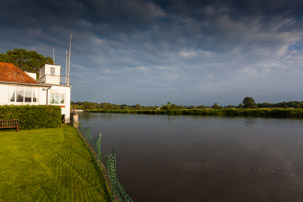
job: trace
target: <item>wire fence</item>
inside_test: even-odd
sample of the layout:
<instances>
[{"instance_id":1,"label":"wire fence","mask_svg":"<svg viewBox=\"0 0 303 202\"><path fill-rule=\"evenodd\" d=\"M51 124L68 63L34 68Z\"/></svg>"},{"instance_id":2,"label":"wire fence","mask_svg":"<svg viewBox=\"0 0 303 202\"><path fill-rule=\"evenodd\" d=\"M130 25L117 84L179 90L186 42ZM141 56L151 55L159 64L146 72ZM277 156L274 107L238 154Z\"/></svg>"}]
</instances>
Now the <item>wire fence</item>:
<instances>
[{"instance_id":1,"label":"wire fence","mask_svg":"<svg viewBox=\"0 0 303 202\"><path fill-rule=\"evenodd\" d=\"M91 132L89 127L80 127L80 131L88 143L93 149L96 153L98 162L102 162L102 163L105 167L108 173L110 182L111 190L113 193L111 199L111 201L131 202L134 202L133 201L128 195L120 183L117 177L116 170L116 149L117 148L113 147L113 153L111 154L106 154L102 153L101 148L101 132L100 134L97 139L98 140L94 140L92 137Z\"/></svg>"}]
</instances>

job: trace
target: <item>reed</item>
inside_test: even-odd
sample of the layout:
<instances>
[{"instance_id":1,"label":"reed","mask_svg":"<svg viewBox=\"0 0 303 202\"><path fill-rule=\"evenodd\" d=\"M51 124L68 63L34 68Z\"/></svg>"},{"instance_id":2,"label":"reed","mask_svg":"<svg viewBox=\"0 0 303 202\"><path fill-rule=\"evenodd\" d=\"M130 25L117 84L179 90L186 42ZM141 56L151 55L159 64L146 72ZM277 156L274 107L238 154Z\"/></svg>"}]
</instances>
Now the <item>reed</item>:
<instances>
[{"instance_id":1,"label":"reed","mask_svg":"<svg viewBox=\"0 0 303 202\"><path fill-rule=\"evenodd\" d=\"M236 117L259 117L290 118L303 118L303 109L287 108L256 108L252 109L246 108L218 109L204 108L206 109L184 109L164 110L160 109L160 110L133 110L126 109L128 110L112 110L94 109L86 110L87 112L98 113L113 113L136 114L152 114L159 115L163 114L168 115L192 115L213 116Z\"/></svg>"}]
</instances>

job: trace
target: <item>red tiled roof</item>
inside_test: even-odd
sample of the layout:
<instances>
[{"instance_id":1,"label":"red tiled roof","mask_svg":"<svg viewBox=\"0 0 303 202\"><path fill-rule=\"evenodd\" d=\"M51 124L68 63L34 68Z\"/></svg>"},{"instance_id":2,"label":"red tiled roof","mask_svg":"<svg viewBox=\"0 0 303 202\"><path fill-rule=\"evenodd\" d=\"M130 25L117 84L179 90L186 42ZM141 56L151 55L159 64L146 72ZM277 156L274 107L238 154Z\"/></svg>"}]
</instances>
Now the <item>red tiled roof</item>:
<instances>
[{"instance_id":1,"label":"red tiled roof","mask_svg":"<svg viewBox=\"0 0 303 202\"><path fill-rule=\"evenodd\" d=\"M35 80L13 64L11 63L0 62L0 81L13 82L20 83L24 83L37 84L37 81Z\"/></svg>"}]
</instances>

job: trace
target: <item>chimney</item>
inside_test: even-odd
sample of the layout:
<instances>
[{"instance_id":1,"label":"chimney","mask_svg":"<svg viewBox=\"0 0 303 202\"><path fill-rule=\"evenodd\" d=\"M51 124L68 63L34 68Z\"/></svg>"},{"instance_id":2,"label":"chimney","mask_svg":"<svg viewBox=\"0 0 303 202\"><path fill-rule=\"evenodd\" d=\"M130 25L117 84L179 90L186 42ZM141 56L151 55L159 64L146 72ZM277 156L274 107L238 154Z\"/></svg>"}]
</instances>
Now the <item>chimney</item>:
<instances>
[{"instance_id":1,"label":"chimney","mask_svg":"<svg viewBox=\"0 0 303 202\"><path fill-rule=\"evenodd\" d=\"M35 80L36 80L36 73L26 72L25 73Z\"/></svg>"}]
</instances>

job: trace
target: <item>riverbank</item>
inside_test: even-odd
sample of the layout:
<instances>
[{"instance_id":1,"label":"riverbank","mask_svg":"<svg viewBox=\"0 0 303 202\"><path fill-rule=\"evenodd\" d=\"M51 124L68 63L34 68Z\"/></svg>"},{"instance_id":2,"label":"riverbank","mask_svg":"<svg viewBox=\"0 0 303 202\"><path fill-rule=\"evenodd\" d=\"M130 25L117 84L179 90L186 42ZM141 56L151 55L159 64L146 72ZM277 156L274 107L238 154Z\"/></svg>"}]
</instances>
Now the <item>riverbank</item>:
<instances>
[{"instance_id":1,"label":"riverbank","mask_svg":"<svg viewBox=\"0 0 303 202\"><path fill-rule=\"evenodd\" d=\"M99 113L113 113L136 114L151 114L180 115L193 115L214 116L237 117L255 117L278 118L303 118L303 109L287 108L262 108L250 109L246 108L218 109L204 108L206 109L185 109L163 110L112 110L94 109L86 110L86 112Z\"/></svg>"},{"instance_id":2,"label":"riverbank","mask_svg":"<svg viewBox=\"0 0 303 202\"><path fill-rule=\"evenodd\" d=\"M0 132L1 139L0 144L0 201L110 201L110 197L104 179L100 170L96 164L93 156L83 141L78 135L76 130L70 126L62 125L61 128L30 130L26 130L18 132Z\"/></svg>"}]
</instances>

